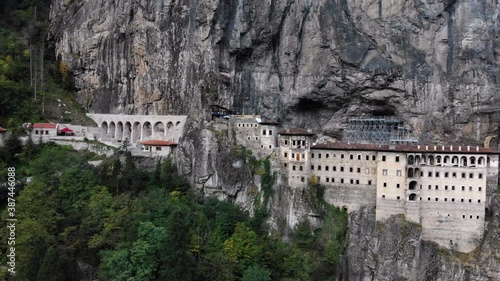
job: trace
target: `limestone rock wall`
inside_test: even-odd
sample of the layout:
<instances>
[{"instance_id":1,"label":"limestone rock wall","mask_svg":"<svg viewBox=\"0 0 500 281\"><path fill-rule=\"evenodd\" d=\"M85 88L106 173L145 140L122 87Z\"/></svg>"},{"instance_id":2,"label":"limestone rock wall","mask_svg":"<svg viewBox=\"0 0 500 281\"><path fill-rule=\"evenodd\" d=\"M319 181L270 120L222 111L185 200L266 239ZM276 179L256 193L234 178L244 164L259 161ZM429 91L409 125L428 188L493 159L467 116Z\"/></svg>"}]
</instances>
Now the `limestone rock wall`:
<instances>
[{"instance_id":1,"label":"limestone rock wall","mask_svg":"<svg viewBox=\"0 0 500 281\"><path fill-rule=\"evenodd\" d=\"M61 61L66 62L73 74L79 100L93 113L186 114L202 119L212 103L234 108L243 113L259 113L272 119L279 118L287 125L305 126L326 134L339 135L348 117L364 114L396 115L410 123L423 139L470 143L497 132L499 116L493 112L500 107L498 91L499 35L498 6L496 1L440 0L395 1L391 0L297 0L252 0L248 1L206 0L111 1L103 0L73 1L54 0L51 7L52 26L50 38Z\"/></svg>"}]
</instances>

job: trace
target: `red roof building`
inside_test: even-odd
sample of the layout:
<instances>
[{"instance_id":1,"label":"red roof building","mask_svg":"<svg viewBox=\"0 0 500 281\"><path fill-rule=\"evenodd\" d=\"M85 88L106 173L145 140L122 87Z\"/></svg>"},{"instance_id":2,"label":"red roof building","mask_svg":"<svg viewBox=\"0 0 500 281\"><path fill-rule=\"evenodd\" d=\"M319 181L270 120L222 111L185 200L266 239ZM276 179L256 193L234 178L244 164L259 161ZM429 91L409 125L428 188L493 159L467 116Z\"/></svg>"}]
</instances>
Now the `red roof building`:
<instances>
[{"instance_id":1,"label":"red roof building","mask_svg":"<svg viewBox=\"0 0 500 281\"><path fill-rule=\"evenodd\" d=\"M55 129L57 128L57 124L53 123L34 123L32 127L34 129Z\"/></svg>"},{"instance_id":2,"label":"red roof building","mask_svg":"<svg viewBox=\"0 0 500 281\"><path fill-rule=\"evenodd\" d=\"M62 129L61 128L60 132L69 133L73 133L73 130L70 129L66 127Z\"/></svg>"},{"instance_id":3,"label":"red roof building","mask_svg":"<svg viewBox=\"0 0 500 281\"><path fill-rule=\"evenodd\" d=\"M149 146L177 146L177 143L169 141L161 140L150 140L142 142L140 142L144 145Z\"/></svg>"}]
</instances>

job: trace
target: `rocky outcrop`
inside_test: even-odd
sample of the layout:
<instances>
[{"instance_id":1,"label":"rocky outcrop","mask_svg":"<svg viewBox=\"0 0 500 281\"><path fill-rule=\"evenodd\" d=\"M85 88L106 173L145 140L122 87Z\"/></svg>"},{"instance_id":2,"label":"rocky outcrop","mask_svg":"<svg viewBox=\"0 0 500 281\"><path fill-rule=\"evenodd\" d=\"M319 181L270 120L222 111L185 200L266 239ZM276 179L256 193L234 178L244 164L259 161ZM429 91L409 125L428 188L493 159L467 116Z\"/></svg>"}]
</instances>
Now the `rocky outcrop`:
<instances>
[{"instance_id":1,"label":"rocky outcrop","mask_svg":"<svg viewBox=\"0 0 500 281\"><path fill-rule=\"evenodd\" d=\"M247 113L258 112L270 118L279 118L289 125L304 126L326 134L338 134L348 117L363 115L396 115L411 124L423 140L472 143L494 133L498 128L500 100L498 95L499 31L498 16L499 8L495 1L435 0L402 1L380 0L359 1L329 0L312 1L266 0L239 1L209 0L112 1L100 0L78 1L54 0L51 9L52 25L50 37L61 60L68 63L74 77L78 98L89 111L98 113L187 114L196 119L205 117L210 104L220 104Z\"/></svg>"},{"instance_id":2,"label":"rocky outcrop","mask_svg":"<svg viewBox=\"0 0 500 281\"><path fill-rule=\"evenodd\" d=\"M432 242L421 240L421 226L407 222L404 217L392 217L383 223L375 221L375 213L373 208L364 208L359 211L350 215L349 222L350 229L349 236L349 244L346 256L348 266L346 267L347 276L346 280L360 281L369 280L389 281L396 280L437 280L441 281L450 280L466 280L477 281L500 280L500 259L498 255L500 248L500 218L496 216L490 217L482 244L473 252L466 254L449 251ZM492 208L497 211L500 206L500 199L495 195Z\"/></svg>"}]
</instances>

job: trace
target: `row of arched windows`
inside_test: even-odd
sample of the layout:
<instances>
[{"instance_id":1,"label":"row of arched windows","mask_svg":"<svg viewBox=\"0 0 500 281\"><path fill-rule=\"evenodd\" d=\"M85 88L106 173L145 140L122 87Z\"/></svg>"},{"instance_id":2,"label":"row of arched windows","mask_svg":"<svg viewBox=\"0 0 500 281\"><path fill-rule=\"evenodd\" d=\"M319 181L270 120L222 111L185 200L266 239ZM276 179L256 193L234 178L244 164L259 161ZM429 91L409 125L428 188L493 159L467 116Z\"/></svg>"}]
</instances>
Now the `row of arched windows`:
<instances>
[{"instance_id":1,"label":"row of arched windows","mask_svg":"<svg viewBox=\"0 0 500 281\"><path fill-rule=\"evenodd\" d=\"M472 156L448 156L450 155L443 156L437 155L439 156L428 155L430 156L420 155L409 155L407 158L408 165L412 165L449 166L454 166L458 167L469 166L473 167L477 166L481 166L490 165L490 158L488 157L486 158L482 156L478 157Z\"/></svg>"},{"instance_id":2,"label":"row of arched windows","mask_svg":"<svg viewBox=\"0 0 500 281\"><path fill-rule=\"evenodd\" d=\"M111 138L124 139L128 139L134 141L140 138L141 130L142 129L143 138L150 137L153 132L158 133L164 133L166 128L167 130L174 127L174 123L169 121L165 124L164 122L156 122L153 127L151 122L147 121L141 124L141 123L137 121L132 124L131 122L124 122L119 121L115 123L114 121L109 122L103 121L101 127ZM175 122L175 126L179 126L182 123L179 121ZM133 131L134 135L131 135Z\"/></svg>"}]
</instances>

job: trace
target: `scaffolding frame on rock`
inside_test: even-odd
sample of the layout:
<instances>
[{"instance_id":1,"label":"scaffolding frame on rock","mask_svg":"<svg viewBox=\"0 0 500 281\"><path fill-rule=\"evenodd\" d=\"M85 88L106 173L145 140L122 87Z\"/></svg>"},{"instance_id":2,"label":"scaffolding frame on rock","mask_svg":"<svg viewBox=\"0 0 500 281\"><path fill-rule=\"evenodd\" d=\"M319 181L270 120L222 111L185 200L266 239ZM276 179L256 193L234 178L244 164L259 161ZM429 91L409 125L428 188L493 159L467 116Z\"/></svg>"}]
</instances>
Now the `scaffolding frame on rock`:
<instances>
[{"instance_id":1,"label":"scaffolding frame on rock","mask_svg":"<svg viewBox=\"0 0 500 281\"><path fill-rule=\"evenodd\" d=\"M364 117L352 118L349 120L348 127L345 131L345 141L349 143L374 144L378 144L382 145L389 144L409 144L413 145L418 143L418 139L414 137L412 130L404 126L404 122L393 117L386 117L383 116L379 117Z\"/></svg>"}]
</instances>

